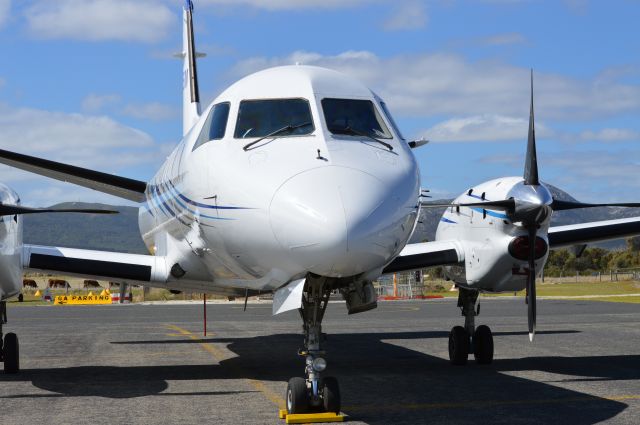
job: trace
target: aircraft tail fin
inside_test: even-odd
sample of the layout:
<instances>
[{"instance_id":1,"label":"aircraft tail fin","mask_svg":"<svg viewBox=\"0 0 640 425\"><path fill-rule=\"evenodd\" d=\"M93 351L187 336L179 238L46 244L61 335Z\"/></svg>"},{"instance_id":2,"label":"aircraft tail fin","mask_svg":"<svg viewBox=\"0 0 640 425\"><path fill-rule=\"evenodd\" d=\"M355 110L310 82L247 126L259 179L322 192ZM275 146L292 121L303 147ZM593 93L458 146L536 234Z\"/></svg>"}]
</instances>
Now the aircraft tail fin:
<instances>
[{"instance_id":1,"label":"aircraft tail fin","mask_svg":"<svg viewBox=\"0 0 640 425\"><path fill-rule=\"evenodd\" d=\"M192 0L185 0L183 15L183 52L182 50L183 63L183 136L191 129L198 119L200 115L200 103L198 82L196 61L197 55L195 50L193 20L193 4Z\"/></svg>"}]
</instances>

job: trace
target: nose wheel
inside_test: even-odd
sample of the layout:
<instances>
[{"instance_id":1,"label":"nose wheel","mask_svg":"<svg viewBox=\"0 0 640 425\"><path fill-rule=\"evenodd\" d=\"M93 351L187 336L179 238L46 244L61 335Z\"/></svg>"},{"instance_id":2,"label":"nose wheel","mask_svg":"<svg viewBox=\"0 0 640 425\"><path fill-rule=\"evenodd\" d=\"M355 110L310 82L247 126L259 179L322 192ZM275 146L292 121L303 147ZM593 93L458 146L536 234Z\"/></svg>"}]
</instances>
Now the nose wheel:
<instances>
[{"instance_id":1,"label":"nose wheel","mask_svg":"<svg viewBox=\"0 0 640 425\"><path fill-rule=\"evenodd\" d=\"M324 279L308 279L306 288L303 294L302 307L298 310L303 320L304 342L304 349L300 350L299 355L305 357L305 377L294 377L289 380L286 393L287 414L299 414L311 412L330 412L339 413L341 406L340 392L337 378L323 376L327 366L325 358L326 352L322 350L322 343L323 335L321 331L321 324L328 302L331 290Z\"/></svg>"},{"instance_id":2,"label":"nose wheel","mask_svg":"<svg viewBox=\"0 0 640 425\"><path fill-rule=\"evenodd\" d=\"M462 314L465 318L465 326L456 326L451 329L449 336L449 358L452 365L466 365L469 354L473 354L475 359L478 364L488 364L492 363L494 354L494 348L492 332L489 327L485 325L481 325L475 328L475 316L479 315L480 307L476 306L478 295L478 291L476 291L460 288L459 291L458 307L462 309Z\"/></svg>"},{"instance_id":3,"label":"nose wheel","mask_svg":"<svg viewBox=\"0 0 640 425\"><path fill-rule=\"evenodd\" d=\"M333 377L325 377L321 386L321 391L319 391L319 396L321 403L313 403L314 399L312 388L309 388L308 382L305 378L295 377L289 380L287 388L287 396L286 400L287 406L287 413L292 414L299 414L317 410L339 414L341 407L340 391L337 379Z\"/></svg>"},{"instance_id":4,"label":"nose wheel","mask_svg":"<svg viewBox=\"0 0 640 425\"><path fill-rule=\"evenodd\" d=\"M309 405L309 395L305 379L300 377L294 377L289 380L287 388L287 409L288 413L302 413L307 412Z\"/></svg>"}]
</instances>

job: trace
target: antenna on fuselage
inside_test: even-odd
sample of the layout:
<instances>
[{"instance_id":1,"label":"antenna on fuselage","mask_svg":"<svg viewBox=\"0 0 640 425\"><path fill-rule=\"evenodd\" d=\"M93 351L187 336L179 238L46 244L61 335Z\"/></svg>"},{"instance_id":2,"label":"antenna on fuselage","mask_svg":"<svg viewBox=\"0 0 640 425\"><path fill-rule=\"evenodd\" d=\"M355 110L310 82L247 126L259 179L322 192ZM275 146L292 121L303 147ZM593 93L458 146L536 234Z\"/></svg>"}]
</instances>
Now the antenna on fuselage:
<instances>
[{"instance_id":1,"label":"antenna on fuselage","mask_svg":"<svg viewBox=\"0 0 640 425\"><path fill-rule=\"evenodd\" d=\"M195 49L193 22L193 4L192 0L185 0L183 15L183 82L183 136L187 133L197 121L200 116L200 100L198 83L196 59L198 56Z\"/></svg>"}]
</instances>

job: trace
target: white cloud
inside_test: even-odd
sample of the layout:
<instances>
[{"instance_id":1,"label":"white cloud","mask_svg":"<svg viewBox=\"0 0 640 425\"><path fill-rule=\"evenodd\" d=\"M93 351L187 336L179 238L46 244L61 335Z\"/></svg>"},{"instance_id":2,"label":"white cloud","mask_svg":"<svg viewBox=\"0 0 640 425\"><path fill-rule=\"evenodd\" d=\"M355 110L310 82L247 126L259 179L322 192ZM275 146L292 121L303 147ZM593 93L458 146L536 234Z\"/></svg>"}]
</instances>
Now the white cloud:
<instances>
[{"instance_id":1,"label":"white cloud","mask_svg":"<svg viewBox=\"0 0 640 425\"><path fill-rule=\"evenodd\" d=\"M333 56L327 56L312 52L298 51L284 57L256 57L241 61L230 71L230 78L236 78L267 67L300 62L309 65L323 66L341 71L359 79L381 95L397 113L406 116L420 117L444 115L449 116L465 116L490 115L528 117L529 101L529 69L508 64L498 61L482 61L472 62L460 56L451 54L416 54L381 58L368 51L349 51ZM536 115L545 120L584 120L640 110L640 86L621 82L614 79L575 79L555 74L535 73L535 95Z\"/></svg>"},{"instance_id":2,"label":"white cloud","mask_svg":"<svg viewBox=\"0 0 640 425\"><path fill-rule=\"evenodd\" d=\"M0 0L0 28L2 28L9 18L11 6L11 0Z\"/></svg>"},{"instance_id":3,"label":"white cloud","mask_svg":"<svg viewBox=\"0 0 640 425\"><path fill-rule=\"evenodd\" d=\"M528 119L518 118L496 115L482 115L459 118L454 118L440 123L420 133L425 135L430 141L437 142L499 141L518 140L522 140L526 139L528 131ZM548 129L539 123L536 123L536 135L539 137L546 137L551 133Z\"/></svg>"},{"instance_id":4,"label":"white cloud","mask_svg":"<svg viewBox=\"0 0 640 425\"><path fill-rule=\"evenodd\" d=\"M362 4L374 2L380 0L199 0L196 6L200 7L200 5L232 6L243 7L249 6L269 10L313 9L318 8L332 9L354 7Z\"/></svg>"},{"instance_id":5,"label":"white cloud","mask_svg":"<svg viewBox=\"0 0 640 425\"><path fill-rule=\"evenodd\" d=\"M174 23L178 23L177 16L166 6L157 1L147 0L61 0L54 1L46 0L37 0L25 13L30 32L39 37L50 39L75 39L85 41L96 41L115 40L124 41L155 42L165 37Z\"/></svg>"},{"instance_id":6,"label":"white cloud","mask_svg":"<svg viewBox=\"0 0 640 425\"><path fill-rule=\"evenodd\" d=\"M625 201L624 193L636 193L640 187L640 180L633 178L640 170L640 163L637 159L640 155L640 150L630 149L617 151L605 150L567 150L551 152L546 152L538 147L538 163L542 180L566 191L577 199L586 202L604 202ZM481 162L487 164L498 164L507 165L515 171L521 172L524 159L524 152L519 155L503 154L483 158ZM633 199L626 195L627 202Z\"/></svg>"},{"instance_id":7,"label":"white cloud","mask_svg":"<svg viewBox=\"0 0 640 425\"><path fill-rule=\"evenodd\" d=\"M168 120L179 116L179 110L170 106L156 102L149 102L151 103L139 104L131 104L124 107L122 111L123 114L134 118L158 121Z\"/></svg>"},{"instance_id":8,"label":"white cloud","mask_svg":"<svg viewBox=\"0 0 640 425\"><path fill-rule=\"evenodd\" d=\"M588 130L581 133L579 137L581 140L588 141L602 141L607 142L630 141L640 141L640 132L627 129L613 128L607 128L597 131Z\"/></svg>"},{"instance_id":9,"label":"white cloud","mask_svg":"<svg viewBox=\"0 0 640 425\"><path fill-rule=\"evenodd\" d=\"M92 93L85 97L82 102L82 111L94 113L103 110L107 106L113 105L119 103L121 100L121 96L116 94L110 94L100 95Z\"/></svg>"},{"instance_id":10,"label":"white cloud","mask_svg":"<svg viewBox=\"0 0 640 425\"><path fill-rule=\"evenodd\" d=\"M157 161L153 140L149 135L139 130L125 126L107 117L98 117L26 108L13 108L0 103L0 145L4 149L20 152L86 167L108 171ZM0 181L30 178L24 172L16 173L4 169L0 176Z\"/></svg>"},{"instance_id":11,"label":"white cloud","mask_svg":"<svg viewBox=\"0 0 640 425\"><path fill-rule=\"evenodd\" d=\"M560 152L544 158L543 163L550 168L554 168L561 171L555 179L553 183L566 188L579 199L583 198L588 201L599 198L599 202L616 200L621 202L625 197L620 194L637 192L640 187L640 180L633 178L640 171L640 164L637 160L640 152L636 150L626 150L613 152L608 150L580 152ZM601 193L598 198L594 198L596 193Z\"/></svg>"},{"instance_id":12,"label":"white cloud","mask_svg":"<svg viewBox=\"0 0 640 425\"><path fill-rule=\"evenodd\" d=\"M427 24L428 18L424 2L420 0L413 0L401 3L389 18L384 22L383 27L386 31L409 30L424 28Z\"/></svg>"},{"instance_id":13,"label":"white cloud","mask_svg":"<svg viewBox=\"0 0 640 425\"><path fill-rule=\"evenodd\" d=\"M177 108L157 102L130 104L122 105L122 97L117 94L106 94L102 95L94 94L90 94L82 100L82 111L95 114L107 110L112 113L140 119L155 121L161 121L179 117L181 112Z\"/></svg>"},{"instance_id":14,"label":"white cloud","mask_svg":"<svg viewBox=\"0 0 640 425\"><path fill-rule=\"evenodd\" d=\"M479 42L484 45L497 46L519 44L527 42L525 38L522 34L518 33L506 33L502 34L497 34L483 38Z\"/></svg>"}]
</instances>

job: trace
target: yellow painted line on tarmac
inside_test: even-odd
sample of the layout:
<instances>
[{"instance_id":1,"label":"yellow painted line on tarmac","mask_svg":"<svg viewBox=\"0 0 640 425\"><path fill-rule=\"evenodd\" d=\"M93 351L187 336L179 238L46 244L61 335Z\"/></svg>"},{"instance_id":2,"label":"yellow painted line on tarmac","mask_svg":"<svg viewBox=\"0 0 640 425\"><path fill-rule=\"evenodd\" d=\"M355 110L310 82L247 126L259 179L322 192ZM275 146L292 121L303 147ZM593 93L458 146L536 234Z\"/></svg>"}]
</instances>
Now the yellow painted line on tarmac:
<instances>
[{"instance_id":1,"label":"yellow painted line on tarmac","mask_svg":"<svg viewBox=\"0 0 640 425\"><path fill-rule=\"evenodd\" d=\"M280 408L285 408L285 400L269 388L262 382L257 380L251 379L247 379L251 385L259 391L263 393L270 401Z\"/></svg>"},{"instance_id":2,"label":"yellow painted line on tarmac","mask_svg":"<svg viewBox=\"0 0 640 425\"><path fill-rule=\"evenodd\" d=\"M199 345L206 351L212 354L215 360L219 363L226 359L226 358L223 352L213 345L208 343L203 340L198 336L194 334L189 331L174 325L168 325L167 327L178 332L182 336L186 336L195 341L199 341ZM215 335L214 333L210 333L211 336Z\"/></svg>"},{"instance_id":3,"label":"yellow painted line on tarmac","mask_svg":"<svg viewBox=\"0 0 640 425\"><path fill-rule=\"evenodd\" d=\"M362 405L344 406L343 410L347 411L396 410L428 410L472 407L477 408L501 406L522 405L532 405L559 404L579 402L610 401L617 401L640 400L640 395L619 395L617 396L589 396L565 398L544 399L522 400L492 400L455 402L435 403L417 403L386 405Z\"/></svg>"},{"instance_id":4,"label":"yellow painted line on tarmac","mask_svg":"<svg viewBox=\"0 0 640 425\"><path fill-rule=\"evenodd\" d=\"M186 336L195 341L199 341L199 345L206 351L210 353L217 362L220 363L227 358L226 357L223 352L213 345L203 340L198 336L187 330L175 325L169 325L166 327L178 332L178 336ZM262 393L265 397L280 408L284 408L285 404L285 400L269 388L261 381L247 378L246 380L257 390Z\"/></svg>"}]
</instances>

